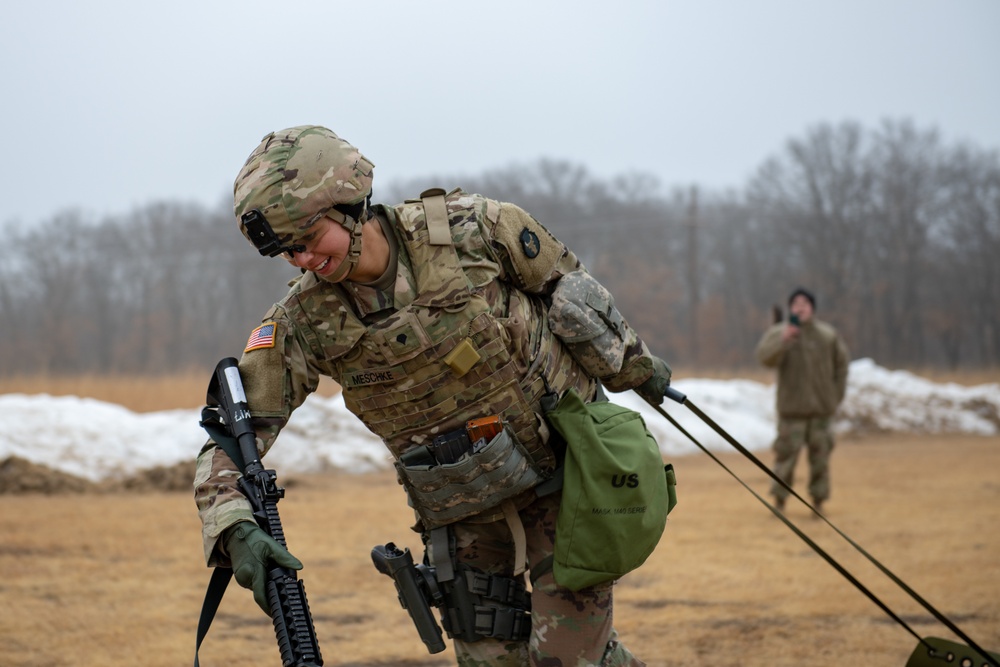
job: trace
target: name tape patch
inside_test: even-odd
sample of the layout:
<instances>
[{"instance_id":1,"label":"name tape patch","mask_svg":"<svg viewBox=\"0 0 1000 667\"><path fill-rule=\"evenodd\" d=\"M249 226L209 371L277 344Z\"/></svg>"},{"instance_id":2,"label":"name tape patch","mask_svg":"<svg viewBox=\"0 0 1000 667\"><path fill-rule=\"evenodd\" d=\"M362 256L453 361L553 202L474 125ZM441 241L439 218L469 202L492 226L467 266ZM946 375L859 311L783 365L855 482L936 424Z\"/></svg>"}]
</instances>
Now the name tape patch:
<instances>
[{"instance_id":1,"label":"name tape patch","mask_svg":"<svg viewBox=\"0 0 1000 667\"><path fill-rule=\"evenodd\" d=\"M391 368L372 369L348 373L346 376L348 386L353 387L360 387L392 382L401 379L400 370Z\"/></svg>"}]
</instances>

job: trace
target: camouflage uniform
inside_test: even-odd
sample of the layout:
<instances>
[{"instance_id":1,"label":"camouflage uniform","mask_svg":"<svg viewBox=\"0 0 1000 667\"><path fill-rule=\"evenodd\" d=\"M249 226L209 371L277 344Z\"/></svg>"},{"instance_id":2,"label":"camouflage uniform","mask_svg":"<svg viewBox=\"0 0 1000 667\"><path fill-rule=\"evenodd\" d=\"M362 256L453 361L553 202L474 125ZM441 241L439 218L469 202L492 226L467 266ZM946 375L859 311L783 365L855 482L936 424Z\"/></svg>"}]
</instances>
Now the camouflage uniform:
<instances>
[{"instance_id":1,"label":"camouflage uniform","mask_svg":"<svg viewBox=\"0 0 1000 667\"><path fill-rule=\"evenodd\" d=\"M784 322L773 325L763 335L756 349L756 357L764 366L778 369L777 390L778 435L773 445L775 456L774 473L791 487L799 451L803 446L807 447L810 471L808 489L813 501L822 502L830 496L829 457L835 445L831 428L832 418L845 393L849 358L846 344L831 325L813 318L801 324L797 339L782 341ZM771 491L780 502L787 497L788 491L774 483Z\"/></svg>"},{"instance_id":2,"label":"camouflage uniform","mask_svg":"<svg viewBox=\"0 0 1000 667\"><path fill-rule=\"evenodd\" d=\"M336 284L306 272L263 318L265 346L257 334L239 362L261 454L265 455L292 412L316 389L321 374L342 384L346 406L383 440L394 458L398 476L417 515L417 531L451 525L457 541L457 559L491 573L513 575L524 569L515 560L506 509L513 508L525 529L528 567L535 567L551 555L559 493L538 498L533 488L551 475L557 464L539 403L544 394L574 388L591 399L597 388L585 340L572 351L549 329L549 300L564 275L587 273L575 256L520 207L456 190L446 195L439 191L394 207L376 206L374 212L393 248L395 265L391 264L384 285ZM612 584L572 592L553 583L551 571L533 572L531 637L528 643L485 639L473 643L455 642L460 665L519 665L534 664L641 664L617 640L612 625ZM442 480L400 460L407 453L470 419L500 413L515 443L502 457L479 466L482 484L463 486L461 480ZM207 563L226 565L226 557L216 546L222 532L234 523L251 518L248 504L234 485L239 474L226 454L210 441L199 456L195 484ZM652 376L654 357L623 319L617 323L614 361L599 378L612 392L634 388ZM447 220L444 240L431 219ZM596 356L609 359L606 348Z\"/></svg>"}]
</instances>

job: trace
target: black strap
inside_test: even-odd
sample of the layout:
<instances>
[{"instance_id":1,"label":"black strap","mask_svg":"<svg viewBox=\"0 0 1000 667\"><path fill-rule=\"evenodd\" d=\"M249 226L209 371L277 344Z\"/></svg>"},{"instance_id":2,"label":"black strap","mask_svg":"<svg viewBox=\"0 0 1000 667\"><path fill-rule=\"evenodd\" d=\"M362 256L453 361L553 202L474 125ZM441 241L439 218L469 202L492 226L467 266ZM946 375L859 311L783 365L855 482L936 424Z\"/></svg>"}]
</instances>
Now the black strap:
<instances>
[{"instance_id":1,"label":"black strap","mask_svg":"<svg viewBox=\"0 0 1000 667\"><path fill-rule=\"evenodd\" d=\"M550 555L538 562L529 572L529 579L533 586L540 577L553 570L554 562L554 554L550 554Z\"/></svg>"},{"instance_id":2,"label":"black strap","mask_svg":"<svg viewBox=\"0 0 1000 667\"><path fill-rule=\"evenodd\" d=\"M225 591L234 572L229 568L216 567L213 572L207 588L200 616L197 630L196 649L194 661L194 667L199 667L198 653L203 640L206 635L223 597Z\"/></svg>"},{"instance_id":3,"label":"black strap","mask_svg":"<svg viewBox=\"0 0 1000 667\"><path fill-rule=\"evenodd\" d=\"M198 624L196 640L196 650L194 660L194 667L199 667L198 651L209 629L233 574L231 568L216 567L213 572L207 588ZM222 424L218 421L216 413L209 408L205 408L202 412L201 426L207 431L214 442L225 451L237 466L242 473L245 469L245 464L236 439L231 436Z\"/></svg>"},{"instance_id":4,"label":"black strap","mask_svg":"<svg viewBox=\"0 0 1000 667\"><path fill-rule=\"evenodd\" d=\"M214 442L227 453L241 473L245 472L246 465L241 452L236 438L232 437L225 425L221 423L217 412L211 408L206 406L202 411L202 417L200 424L206 431Z\"/></svg>"},{"instance_id":5,"label":"black strap","mask_svg":"<svg viewBox=\"0 0 1000 667\"><path fill-rule=\"evenodd\" d=\"M527 591L522 578L490 574L470 569L465 569L466 584L470 592L484 600L488 600L515 607L521 610L530 609L531 603L530 595Z\"/></svg>"},{"instance_id":6,"label":"black strap","mask_svg":"<svg viewBox=\"0 0 1000 667\"><path fill-rule=\"evenodd\" d=\"M836 526L820 512L797 493L768 467L703 412L690 402L684 394L672 390L667 396L686 406L706 424L828 525L936 618L979 653L995 667L999 667L986 651L980 647L951 621ZM904 621L832 557L807 536L778 510L760 496L659 406L651 406L743 486L835 569L907 631L930 650L935 650Z\"/></svg>"},{"instance_id":7,"label":"black strap","mask_svg":"<svg viewBox=\"0 0 1000 667\"><path fill-rule=\"evenodd\" d=\"M440 584L456 579L452 559L453 555L452 535L450 527L446 525L433 529L429 533L426 548L429 553L430 565L435 568L435 578Z\"/></svg>"},{"instance_id":8,"label":"black strap","mask_svg":"<svg viewBox=\"0 0 1000 667\"><path fill-rule=\"evenodd\" d=\"M503 640L524 641L530 637L531 631L531 615L526 610L514 608L501 608L485 606L474 606L474 633L481 637L490 637Z\"/></svg>"}]
</instances>

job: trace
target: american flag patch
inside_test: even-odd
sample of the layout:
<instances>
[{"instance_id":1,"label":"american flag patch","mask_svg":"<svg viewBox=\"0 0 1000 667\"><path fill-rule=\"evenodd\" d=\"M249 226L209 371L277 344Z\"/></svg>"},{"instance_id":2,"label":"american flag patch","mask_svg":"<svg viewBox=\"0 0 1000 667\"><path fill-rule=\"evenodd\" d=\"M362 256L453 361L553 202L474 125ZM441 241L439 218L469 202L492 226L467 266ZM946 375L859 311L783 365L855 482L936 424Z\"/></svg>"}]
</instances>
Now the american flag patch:
<instances>
[{"instance_id":1,"label":"american flag patch","mask_svg":"<svg viewBox=\"0 0 1000 667\"><path fill-rule=\"evenodd\" d=\"M273 348L275 344L275 338L276 326L274 322L267 322L256 328L249 337L244 352L246 352L257 349L269 348Z\"/></svg>"}]
</instances>

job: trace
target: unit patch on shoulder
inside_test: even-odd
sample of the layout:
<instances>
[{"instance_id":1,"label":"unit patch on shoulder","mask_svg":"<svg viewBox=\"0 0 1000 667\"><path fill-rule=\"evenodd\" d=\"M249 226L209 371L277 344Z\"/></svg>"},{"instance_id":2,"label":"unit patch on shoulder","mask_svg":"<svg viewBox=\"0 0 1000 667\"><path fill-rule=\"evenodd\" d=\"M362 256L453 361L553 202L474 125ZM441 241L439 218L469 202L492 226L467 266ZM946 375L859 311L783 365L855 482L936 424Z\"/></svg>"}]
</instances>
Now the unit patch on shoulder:
<instances>
[{"instance_id":1,"label":"unit patch on shoulder","mask_svg":"<svg viewBox=\"0 0 1000 667\"><path fill-rule=\"evenodd\" d=\"M520 233L519 239L523 252L527 257L532 259L538 256L541 249L539 239L536 233L524 227Z\"/></svg>"},{"instance_id":2,"label":"unit patch on shoulder","mask_svg":"<svg viewBox=\"0 0 1000 667\"><path fill-rule=\"evenodd\" d=\"M253 330L247 342L244 352L248 352L255 349L272 348L275 346L276 325L274 322L267 322Z\"/></svg>"}]
</instances>

